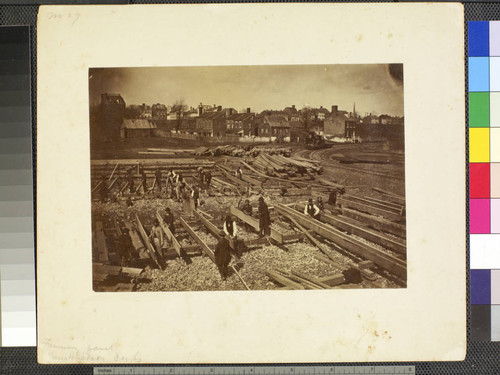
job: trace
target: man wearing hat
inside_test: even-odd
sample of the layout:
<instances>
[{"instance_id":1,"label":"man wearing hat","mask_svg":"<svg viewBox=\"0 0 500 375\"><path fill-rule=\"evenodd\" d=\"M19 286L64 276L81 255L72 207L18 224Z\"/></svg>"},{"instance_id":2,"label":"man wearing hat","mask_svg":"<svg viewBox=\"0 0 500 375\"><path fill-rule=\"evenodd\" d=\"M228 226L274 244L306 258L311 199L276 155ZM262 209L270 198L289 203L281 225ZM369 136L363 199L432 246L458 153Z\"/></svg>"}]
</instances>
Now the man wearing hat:
<instances>
[{"instance_id":1,"label":"man wearing hat","mask_svg":"<svg viewBox=\"0 0 500 375\"><path fill-rule=\"evenodd\" d=\"M309 216L315 219L319 220L320 209L315 205L312 198L310 198L307 205L305 206L304 210L304 214Z\"/></svg>"},{"instance_id":2,"label":"man wearing hat","mask_svg":"<svg viewBox=\"0 0 500 375\"><path fill-rule=\"evenodd\" d=\"M219 233L219 240L215 248L214 254L215 258L215 262L218 268L220 274L223 280L226 280L228 273L228 266L231 260L231 256L230 252L231 250L230 246L229 241L226 237L224 231L221 230Z\"/></svg>"},{"instance_id":3,"label":"man wearing hat","mask_svg":"<svg viewBox=\"0 0 500 375\"><path fill-rule=\"evenodd\" d=\"M175 232L174 217L171 211L170 207L166 207L166 213L164 217L164 223L167 225L173 235Z\"/></svg>"},{"instance_id":4,"label":"man wearing hat","mask_svg":"<svg viewBox=\"0 0 500 375\"><path fill-rule=\"evenodd\" d=\"M164 241L163 236L163 232L160 226L158 219L154 219L153 225L149 238L158 254L161 256L163 255L162 250L163 245Z\"/></svg>"},{"instance_id":5,"label":"man wearing hat","mask_svg":"<svg viewBox=\"0 0 500 375\"><path fill-rule=\"evenodd\" d=\"M269 210L267 205L265 202L263 197L261 196L259 199L259 234L261 237L264 236L269 236L270 234L270 226L271 224Z\"/></svg>"}]
</instances>

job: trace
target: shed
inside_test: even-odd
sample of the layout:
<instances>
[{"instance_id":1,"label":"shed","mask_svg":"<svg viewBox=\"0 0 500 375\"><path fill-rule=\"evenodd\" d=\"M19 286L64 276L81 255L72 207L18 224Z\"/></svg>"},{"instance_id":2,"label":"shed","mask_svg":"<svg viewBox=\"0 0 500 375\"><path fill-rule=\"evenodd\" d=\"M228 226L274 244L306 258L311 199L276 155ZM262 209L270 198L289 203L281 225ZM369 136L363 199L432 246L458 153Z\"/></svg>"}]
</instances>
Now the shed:
<instances>
[{"instance_id":1,"label":"shed","mask_svg":"<svg viewBox=\"0 0 500 375\"><path fill-rule=\"evenodd\" d=\"M141 138L150 137L154 135L153 133L157 127L155 124L146 119L124 119L121 127L120 134L121 138Z\"/></svg>"}]
</instances>

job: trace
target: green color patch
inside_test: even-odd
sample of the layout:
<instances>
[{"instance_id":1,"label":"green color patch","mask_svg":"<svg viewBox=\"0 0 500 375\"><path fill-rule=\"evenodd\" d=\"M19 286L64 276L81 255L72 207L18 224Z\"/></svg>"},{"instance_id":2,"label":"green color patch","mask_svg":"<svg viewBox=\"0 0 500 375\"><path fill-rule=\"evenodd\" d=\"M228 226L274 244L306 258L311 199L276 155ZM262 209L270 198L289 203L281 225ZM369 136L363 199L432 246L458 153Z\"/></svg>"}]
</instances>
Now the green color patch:
<instances>
[{"instance_id":1,"label":"green color patch","mask_svg":"<svg viewBox=\"0 0 500 375\"><path fill-rule=\"evenodd\" d=\"M490 107L489 92L469 92L469 127L490 127Z\"/></svg>"}]
</instances>

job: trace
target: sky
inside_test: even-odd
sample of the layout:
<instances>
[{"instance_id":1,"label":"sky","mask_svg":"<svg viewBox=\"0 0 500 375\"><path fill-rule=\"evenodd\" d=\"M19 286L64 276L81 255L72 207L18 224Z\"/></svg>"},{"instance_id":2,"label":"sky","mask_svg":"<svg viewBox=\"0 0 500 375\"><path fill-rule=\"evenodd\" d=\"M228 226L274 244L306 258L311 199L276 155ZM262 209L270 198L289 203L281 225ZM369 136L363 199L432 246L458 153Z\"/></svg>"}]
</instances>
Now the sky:
<instances>
[{"instance_id":1,"label":"sky","mask_svg":"<svg viewBox=\"0 0 500 375\"><path fill-rule=\"evenodd\" d=\"M387 114L397 116L404 116L403 93L403 66L399 64L358 64L354 65L298 65L252 66L180 67L102 68L91 68L89 74L90 104L99 105L101 93L120 93L127 105L145 103L151 105L157 103L171 105L181 100L188 106L196 107L201 103L211 105L216 104L226 108L232 107L239 111L250 106L253 113L268 109L278 110L294 104L298 109L308 106L315 108L322 106L330 110L332 105L338 105L340 110L352 111L355 102L357 113Z\"/></svg>"}]
</instances>

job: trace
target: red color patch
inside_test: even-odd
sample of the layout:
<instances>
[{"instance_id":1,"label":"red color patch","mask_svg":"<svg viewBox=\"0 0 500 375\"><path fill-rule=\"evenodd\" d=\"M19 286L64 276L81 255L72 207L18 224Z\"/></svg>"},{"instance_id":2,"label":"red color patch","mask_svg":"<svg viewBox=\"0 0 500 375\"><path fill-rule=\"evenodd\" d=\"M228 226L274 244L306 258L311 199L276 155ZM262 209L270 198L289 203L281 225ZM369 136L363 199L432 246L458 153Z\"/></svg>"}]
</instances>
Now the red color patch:
<instances>
[{"instance_id":1,"label":"red color patch","mask_svg":"<svg viewBox=\"0 0 500 375\"><path fill-rule=\"evenodd\" d=\"M470 198L490 198L490 163L469 163L469 180Z\"/></svg>"}]
</instances>

